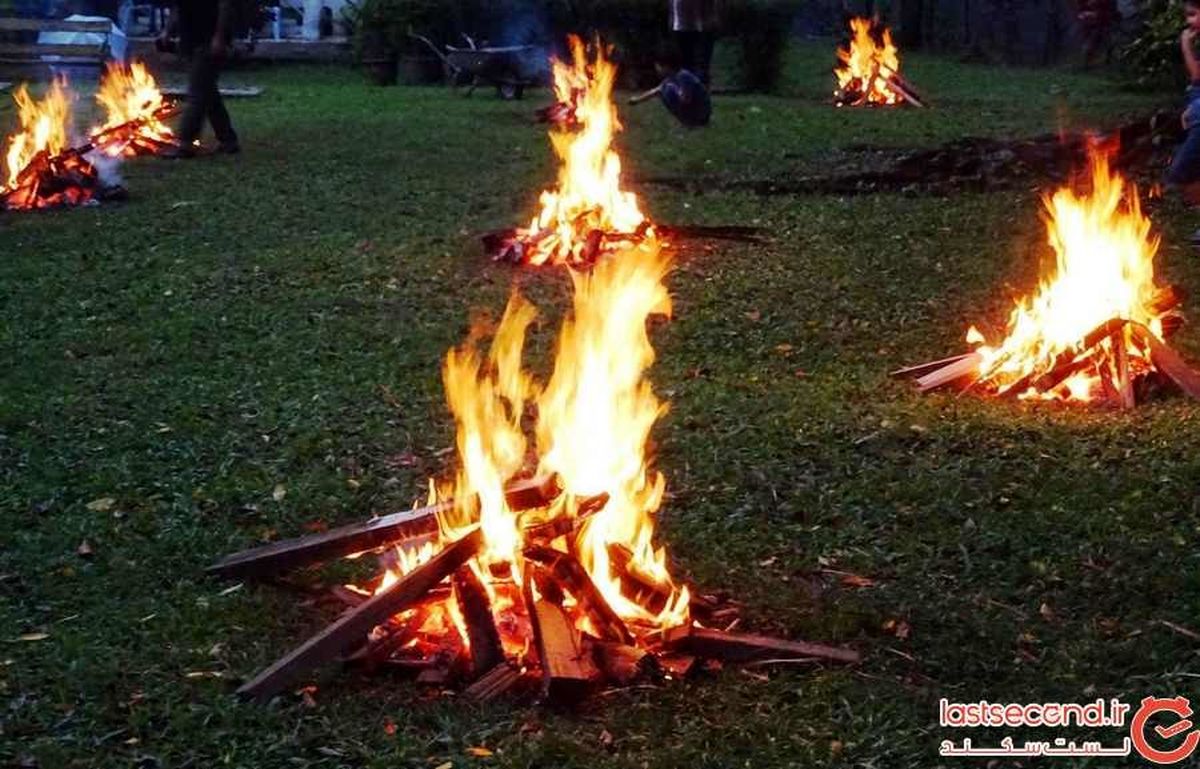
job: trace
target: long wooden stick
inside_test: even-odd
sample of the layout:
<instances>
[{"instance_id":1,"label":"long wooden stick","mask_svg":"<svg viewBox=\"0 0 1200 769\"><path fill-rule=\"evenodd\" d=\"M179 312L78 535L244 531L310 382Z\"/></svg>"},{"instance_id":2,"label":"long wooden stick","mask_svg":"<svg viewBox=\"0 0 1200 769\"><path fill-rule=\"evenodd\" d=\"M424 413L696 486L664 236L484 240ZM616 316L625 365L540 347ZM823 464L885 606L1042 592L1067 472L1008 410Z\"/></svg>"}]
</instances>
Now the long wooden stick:
<instances>
[{"instance_id":1,"label":"long wooden stick","mask_svg":"<svg viewBox=\"0 0 1200 769\"><path fill-rule=\"evenodd\" d=\"M853 649L828 646L814 643L779 639L758 635L725 632L711 629L694 627L683 627L667 631L665 646L671 649L680 650L698 656L732 662L744 662L762 659L802 659L815 658L847 663L857 663L862 657Z\"/></svg>"},{"instance_id":2,"label":"long wooden stick","mask_svg":"<svg viewBox=\"0 0 1200 769\"><path fill-rule=\"evenodd\" d=\"M1179 354L1159 339L1149 328L1139 323L1130 323L1135 335L1149 347L1152 362L1157 369L1174 382L1186 394L1196 400L1200 400L1200 373L1188 365Z\"/></svg>"},{"instance_id":3,"label":"long wooden stick","mask_svg":"<svg viewBox=\"0 0 1200 769\"><path fill-rule=\"evenodd\" d=\"M448 545L431 559L361 605L347 613L283 657L238 689L239 697L262 702L270 699L301 674L332 660L359 642L375 627L414 603L478 553L482 543L482 531L475 526L465 535Z\"/></svg>"},{"instance_id":4,"label":"long wooden stick","mask_svg":"<svg viewBox=\"0 0 1200 769\"><path fill-rule=\"evenodd\" d=\"M390 544L436 533L438 529L437 515L450 509L453 503L447 501L430 506L394 513L314 534L272 543L231 554L206 569L206 573L226 578L253 579L379 548ZM557 481L551 477L539 477L511 484L507 491L508 504L512 510L525 510L545 504L557 494Z\"/></svg>"}]
</instances>

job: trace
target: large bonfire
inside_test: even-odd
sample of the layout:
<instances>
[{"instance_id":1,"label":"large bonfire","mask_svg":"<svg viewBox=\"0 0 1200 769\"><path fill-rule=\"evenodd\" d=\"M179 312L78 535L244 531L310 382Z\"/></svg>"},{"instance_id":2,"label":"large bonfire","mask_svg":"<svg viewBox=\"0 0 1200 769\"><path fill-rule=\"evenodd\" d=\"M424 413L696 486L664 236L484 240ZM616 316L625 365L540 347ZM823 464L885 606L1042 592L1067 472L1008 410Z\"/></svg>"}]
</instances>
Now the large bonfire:
<instances>
[{"instance_id":1,"label":"large bonfire","mask_svg":"<svg viewBox=\"0 0 1200 769\"><path fill-rule=\"evenodd\" d=\"M72 120L71 93L64 79L55 79L41 101L32 97L24 84L14 92L19 126L5 146L3 184L0 188L0 209L35 209L80 204L93 198L98 188L98 176L95 168L79 153L71 150L69 143Z\"/></svg>"},{"instance_id":2,"label":"large bonfire","mask_svg":"<svg viewBox=\"0 0 1200 769\"><path fill-rule=\"evenodd\" d=\"M1171 287L1158 283L1153 262L1159 243L1141 209L1136 189L1110 168L1108 151L1095 144L1090 149L1087 191L1063 187L1045 200L1048 243L1054 252L1054 264L1033 294L1016 300L1002 341L988 345L985 335L972 325L966 336L975 351L919 373L921 388L930 389L961 379L997 395L1082 402L1110 399L1132 406L1136 386L1162 372L1189 390L1188 371L1163 342L1181 296Z\"/></svg>"},{"instance_id":3,"label":"large bonfire","mask_svg":"<svg viewBox=\"0 0 1200 769\"><path fill-rule=\"evenodd\" d=\"M525 229L518 229L494 249L498 258L534 265L553 264L587 266L603 255L620 251L651 235L648 220L640 209L635 195L621 188L621 160L611 145L615 134L621 127L612 97L617 68L609 58L610 49L597 41L589 48L579 37L569 37L571 60L552 62L555 95L566 117L550 133L551 144L560 162L557 188L541 193L539 212Z\"/></svg>"},{"instance_id":4,"label":"large bonfire","mask_svg":"<svg viewBox=\"0 0 1200 769\"><path fill-rule=\"evenodd\" d=\"M401 548L377 590L384 589L451 543L477 530L483 539L470 565L491 599L490 604L506 652L523 664L533 664L529 611L551 596L579 631L596 638L628 641L688 622L688 591L670 579L663 551L653 546L654 516L663 498L665 478L650 469L646 450L649 431L664 408L644 374L655 358L645 327L649 316L669 314L670 300L662 280L669 264L661 249L651 244L608 258L589 273L574 272L574 310L560 330L553 372L543 386L521 367L525 332L537 313L533 306L514 293L487 354L479 350L477 333L447 356L443 373L447 399L457 423L458 473L438 495L447 502L437 542L413 551ZM469 651L470 638L457 613L455 597L447 596L391 620L403 624L421 613L425 642L408 648L421 657L449 644ZM557 493L533 508L516 512L508 503L506 489L532 468L538 476L556 478ZM597 593L579 584L563 589L549 579L561 558L576 561ZM642 602L622 588L622 578L635 573L656 599ZM535 442L530 448L522 420L531 405L536 410ZM527 464L531 448L536 457L533 468Z\"/></svg>"}]
</instances>

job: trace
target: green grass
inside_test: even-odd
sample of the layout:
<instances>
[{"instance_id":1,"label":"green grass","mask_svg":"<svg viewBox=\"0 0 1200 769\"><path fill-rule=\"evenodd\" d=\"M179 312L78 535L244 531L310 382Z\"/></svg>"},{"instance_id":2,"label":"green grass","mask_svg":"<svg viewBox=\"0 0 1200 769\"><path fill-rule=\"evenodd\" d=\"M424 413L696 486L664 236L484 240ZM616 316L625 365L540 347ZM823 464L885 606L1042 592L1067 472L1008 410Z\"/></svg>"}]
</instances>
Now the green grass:
<instances>
[{"instance_id":1,"label":"green grass","mask_svg":"<svg viewBox=\"0 0 1200 769\"><path fill-rule=\"evenodd\" d=\"M393 680L322 672L312 709L292 695L267 708L236 704L234 687L333 616L329 604L271 587L230 587L202 578L203 566L235 548L408 505L430 474L444 475L453 432L438 380L441 356L464 336L473 310L500 311L514 281L544 310L535 338L548 341L569 294L560 272L516 272L485 261L473 233L525 221L555 170L544 131L530 122L535 100L511 103L432 88L371 89L346 70L270 69L233 75L266 86L262 98L230 103L246 154L175 164L145 158L124 166L128 204L0 218L0 763L58 767L423 767L934 766L945 731L936 726L936 699L1084 700L1193 692L1197 644L1157 622L1196 627L1200 606L1199 408L1178 398L1124 414L918 394L884 372L956 351L969 322L999 328L1012 295L1031 286L1044 250L1036 190L932 197L791 198L639 187L645 208L661 222L768 226L771 244L685 248L670 279L676 319L655 329L654 385L672 404L653 437L670 492L660 523L676 572L706 589L726 589L746 603L746 627L861 648L861 666L719 673L661 688L606 692L569 715L532 707L470 707ZM838 111L827 105L829 49L812 43L794 53L784 97L719 97L711 128L686 132L654 104L622 111L627 174L762 177L812 172L855 145L924 146L966 135L1012 136L1115 122L1171 100L1072 72L987 69L913 55L905 69L937 106L926 111ZM1183 239L1195 222L1168 206L1157 212L1163 275L1185 286L1200 287L1200 266ZM829 569L869 575L875 587L847 589ZM1185 328L1176 347L1200 361L1200 334ZM96 551L89 560L75 553L85 538Z\"/></svg>"}]
</instances>

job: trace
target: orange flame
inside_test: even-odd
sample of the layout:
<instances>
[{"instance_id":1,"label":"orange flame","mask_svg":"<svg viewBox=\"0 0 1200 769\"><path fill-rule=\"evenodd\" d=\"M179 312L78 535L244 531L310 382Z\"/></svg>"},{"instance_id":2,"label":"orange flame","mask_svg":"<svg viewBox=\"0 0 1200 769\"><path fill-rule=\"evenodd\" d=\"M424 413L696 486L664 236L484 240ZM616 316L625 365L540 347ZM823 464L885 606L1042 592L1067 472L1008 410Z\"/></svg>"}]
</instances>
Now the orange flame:
<instances>
[{"instance_id":1,"label":"orange flame","mask_svg":"<svg viewBox=\"0 0 1200 769\"><path fill-rule=\"evenodd\" d=\"M617 68L608 58L609 49L597 42L591 59L580 37L571 36L569 40L572 56L571 62L552 61L555 92L560 101L574 105L574 121L579 127L577 131L551 131L550 137L555 152L561 162L557 189L544 191L540 197L541 210L526 230L518 230L518 237L533 246L526 251L524 260L535 265L550 263L585 263L595 259L595 245L589 246L588 240L592 233L631 236L607 247L608 252L627 245L629 239L637 239L646 222L634 194L620 189L621 161L611 146L614 135L621 127L612 98Z\"/></svg>"},{"instance_id":2,"label":"orange flame","mask_svg":"<svg viewBox=\"0 0 1200 769\"><path fill-rule=\"evenodd\" d=\"M846 104L857 105L867 104L892 105L901 101L901 95L892 88L889 82L891 76L899 73L899 57L897 48L893 43L890 30L877 22L866 18L852 18L850 22L851 36L849 49L839 48L837 52L839 63L834 70L837 81L835 99L839 106Z\"/></svg>"},{"instance_id":3,"label":"orange flame","mask_svg":"<svg viewBox=\"0 0 1200 769\"><path fill-rule=\"evenodd\" d=\"M118 62L110 62L107 66L96 95L96 101L105 109L107 117L104 124L92 130L91 134L99 139L100 149L112 157L137 155L139 148L151 149L174 142L173 132L161 121L161 116L168 107L154 77L140 61L127 66Z\"/></svg>"},{"instance_id":4,"label":"orange flame","mask_svg":"<svg viewBox=\"0 0 1200 769\"><path fill-rule=\"evenodd\" d=\"M20 175L34 160L39 154L56 155L64 151L68 145L68 132L71 121L71 96L65 79L56 78L44 98L40 102L30 96L25 85L18 87L13 96L18 110L19 132L10 137L5 156L7 175L6 189L13 189L17 187Z\"/></svg>"},{"instance_id":5,"label":"orange flame","mask_svg":"<svg viewBox=\"0 0 1200 769\"><path fill-rule=\"evenodd\" d=\"M1047 371L1071 353L1089 357L1093 363L1050 392L1023 391L1018 396L1090 401L1101 387L1101 367L1113 364L1113 344L1125 344L1133 373L1149 369L1149 352L1133 345L1131 339L1107 340L1089 350L1077 350L1086 336L1112 318L1142 323L1156 335L1162 335L1162 319L1153 302L1156 291L1154 259L1160 240L1151 234L1151 222L1142 214L1136 189L1128 189L1124 178L1110 169L1107 153L1096 146L1090 149L1091 191L1080 194L1065 186L1045 200L1048 241L1056 256L1054 267L1033 296L1018 300L1009 318L1006 339L995 347L984 344L984 336L972 326L967 337L981 355L980 378L1001 393Z\"/></svg>"}]
</instances>

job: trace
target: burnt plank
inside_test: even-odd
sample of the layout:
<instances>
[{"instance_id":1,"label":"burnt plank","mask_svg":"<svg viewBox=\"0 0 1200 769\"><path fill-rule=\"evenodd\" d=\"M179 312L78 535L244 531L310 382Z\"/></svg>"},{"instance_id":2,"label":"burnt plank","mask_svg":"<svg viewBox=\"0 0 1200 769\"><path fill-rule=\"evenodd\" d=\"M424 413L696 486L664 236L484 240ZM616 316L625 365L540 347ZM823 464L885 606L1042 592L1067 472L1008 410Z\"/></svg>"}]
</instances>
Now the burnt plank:
<instances>
[{"instance_id":1,"label":"burnt plank","mask_svg":"<svg viewBox=\"0 0 1200 769\"><path fill-rule=\"evenodd\" d=\"M477 554L482 542L482 531L477 526L459 539L449 544L434 557L320 631L238 689L238 695L245 699L266 701L279 692L298 676L331 660L361 642L371 629L418 601L434 587Z\"/></svg>"},{"instance_id":2,"label":"burnt plank","mask_svg":"<svg viewBox=\"0 0 1200 769\"><path fill-rule=\"evenodd\" d=\"M919 389L924 392L944 386L963 378L977 373L983 357L976 351L965 355L951 363L918 377L916 381Z\"/></svg>"},{"instance_id":3,"label":"burnt plank","mask_svg":"<svg viewBox=\"0 0 1200 769\"><path fill-rule=\"evenodd\" d=\"M533 583L527 579L525 594L543 679L543 697L556 704L572 704L582 700L600 678L600 672L583 647L583 638L564 609L544 599L533 599L530 588Z\"/></svg>"},{"instance_id":4,"label":"burnt plank","mask_svg":"<svg viewBox=\"0 0 1200 769\"><path fill-rule=\"evenodd\" d=\"M478 677L494 669L504 661L504 655L498 630L491 610L489 597L482 583L469 563L460 567L454 574L452 579L453 591L467 631L473 677Z\"/></svg>"},{"instance_id":5,"label":"burnt plank","mask_svg":"<svg viewBox=\"0 0 1200 769\"><path fill-rule=\"evenodd\" d=\"M445 501L434 505L390 514L318 533L272 543L231 554L206 569L206 573L226 578L252 579L381 548L391 544L434 535L438 530L437 514L450 509L451 501ZM557 492L557 483L553 478L539 477L511 484L508 491L508 503L513 510L523 510L543 504Z\"/></svg>"},{"instance_id":6,"label":"burnt plank","mask_svg":"<svg viewBox=\"0 0 1200 769\"><path fill-rule=\"evenodd\" d=\"M1132 324L1135 336L1141 338L1149 349L1152 361L1157 370L1173 381L1185 394L1194 399L1200 400L1200 373L1189 366L1179 354L1161 340L1149 329L1141 324Z\"/></svg>"},{"instance_id":7,"label":"burnt plank","mask_svg":"<svg viewBox=\"0 0 1200 769\"><path fill-rule=\"evenodd\" d=\"M463 691L463 697L468 700L479 703L490 702L506 695L521 683L523 677L520 671L512 664L506 661L499 664L480 677Z\"/></svg>"},{"instance_id":8,"label":"burnt plank","mask_svg":"<svg viewBox=\"0 0 1200 769\"><path fill-rule=\"evenodd\" d=\"M545 567L550 573L576 600L580 609L587 615L596 631L603 639L632 644L634 640L628 628L604 598L578 560L570 554L546 546L530 545L523 550L526 558Z\"/></svg>"}]
</instances>

